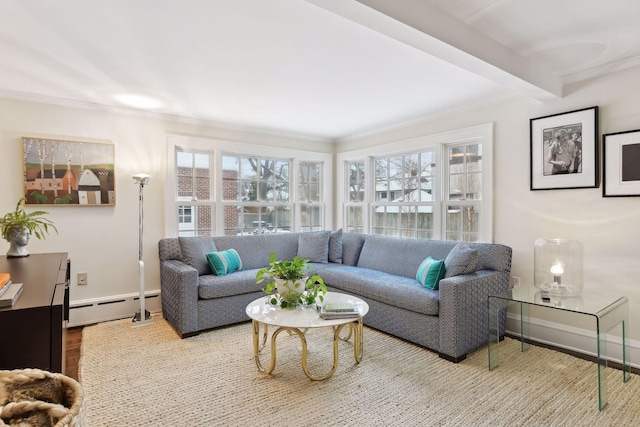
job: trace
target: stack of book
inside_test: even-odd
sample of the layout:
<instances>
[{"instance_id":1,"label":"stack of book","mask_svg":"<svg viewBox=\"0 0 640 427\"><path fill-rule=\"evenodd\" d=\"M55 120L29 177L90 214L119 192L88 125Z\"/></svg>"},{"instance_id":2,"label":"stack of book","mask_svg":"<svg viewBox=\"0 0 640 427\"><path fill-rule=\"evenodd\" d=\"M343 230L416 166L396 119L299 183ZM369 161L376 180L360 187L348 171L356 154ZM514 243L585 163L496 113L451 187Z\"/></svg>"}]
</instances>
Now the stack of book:
<instances>
[{"instance_id":1,"label":"stack of book","mask_svg":"<svg viewBox=\"0 0 640 427\"><path fill-rule=\"evenodd\" d=\"M0 307L5 307L13 305L19 296L22 291L23 285L20 283L12 283L9 273L0 273Z\"/></svg>"},{"instance_id":2,"label":"stack of book","mask_svg":"<svg viewBox=\"0 0 640 427\"><path fill-rule=\"evenodd\" d=\"M10 274L6 273L0 273L0 296L1 296L8 290L12 283L11 281Z\"/></svg>"},{"instance_id":3,"label":"stack of book","mask_svg":"<svg viewBox=\"0 0 640 427\"><path fill-rule=\"evenodd\" d=\"M356 318L360 317L360 313L357 309L355 305L347 303L325 303L320 311L320 317L323 319L337 319Z\"/></svg>"}]
</instances>

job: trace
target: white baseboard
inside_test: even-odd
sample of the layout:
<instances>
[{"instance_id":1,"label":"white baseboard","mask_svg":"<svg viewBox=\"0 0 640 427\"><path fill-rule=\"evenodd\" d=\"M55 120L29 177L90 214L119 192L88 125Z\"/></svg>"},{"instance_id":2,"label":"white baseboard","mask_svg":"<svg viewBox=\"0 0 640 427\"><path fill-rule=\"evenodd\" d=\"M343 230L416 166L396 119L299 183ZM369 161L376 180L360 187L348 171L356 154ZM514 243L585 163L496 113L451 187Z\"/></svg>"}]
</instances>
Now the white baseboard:
<instances>
[{"instance_id":1,"label":"white baseboard","mask_svg":"<svg viewBox=\"0 0 640 427\"><path fill-rule=\"evenodd\" d=\"M529 338L533 341L595 357L597 356L596 334L595 330L582 329L531 317L529 323ZM622 339L620 335L607 334L606 339L607 352L610 356L608 360L622 364ZM631 367L640 368L640 342L636 340L627 340L627 347L628 360ZM520 319L518 314L508 313L506 328L508 334L520 335Z\"/></svg>"},{"instance_id":2,"label":"white baseboard","mask_svg":"<svg viewBox=\"0 0 640 427\"><path fill-rule=\"evenodd\" d=\"M139 293L134 293L130 294L118 295L100 298L72 301L70 304L70 309L68 327L80 326L125 318L129 317L133 319L133 316L140 310ZM161 311L161 305L160 290L150 291L145 293L145 309L152 313Z\"/></svg>"}]
</instances>

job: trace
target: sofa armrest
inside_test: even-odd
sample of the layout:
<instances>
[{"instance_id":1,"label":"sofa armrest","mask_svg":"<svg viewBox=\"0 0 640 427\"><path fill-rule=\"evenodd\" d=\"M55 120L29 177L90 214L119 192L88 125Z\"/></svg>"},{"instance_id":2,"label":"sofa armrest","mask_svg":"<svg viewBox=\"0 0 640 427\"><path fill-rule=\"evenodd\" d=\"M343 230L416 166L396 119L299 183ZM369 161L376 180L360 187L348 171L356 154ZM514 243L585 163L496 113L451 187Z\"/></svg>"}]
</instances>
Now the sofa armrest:
<instances>
[{"instance_id":1,"label":"sofa armrest","mask_svg":"<svg viewBox=\"0 0 640 427\"><path fill-rule=\"evenodd\" d=\"M492 270L480 270L470 274L455 276L441 280L439 285L440 293L439 319L440 325L440 357L457 362L463 360L468 353L487 343L488 329L487 299L489 294L508 289L510 272L506 271L500 272Z\"/></svg>"},{"instance_id":2,"label":"sofa armrest","mask_svg":"<svg viewBox=\"0 0 640 427\"><path fill-rule=\"evenodd\" d=\"M192 335L198 331L198 315L197 311L199 276L196 269L178 260L167 260L160 263L161 294L163 315L177 330L181 337Z\"/></svg>"}]
</instances>

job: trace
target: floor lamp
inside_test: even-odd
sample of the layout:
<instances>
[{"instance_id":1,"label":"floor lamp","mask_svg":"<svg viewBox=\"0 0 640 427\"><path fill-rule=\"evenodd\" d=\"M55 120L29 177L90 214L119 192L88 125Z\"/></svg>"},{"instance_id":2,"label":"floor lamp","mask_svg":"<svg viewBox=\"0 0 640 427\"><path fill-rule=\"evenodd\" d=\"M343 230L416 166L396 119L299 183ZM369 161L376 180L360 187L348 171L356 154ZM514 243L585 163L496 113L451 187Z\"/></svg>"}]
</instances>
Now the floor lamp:
<instances>
[{"instance_id":1,"label":"floor lamp","mask_svg":"<svg viewBox=\"0 0 640 427\"><path fill-rule=\"evenodd\" d=\"M140 326L153 323L149 311L145 309L145 291L144 276L143 247L143 224L144 220L143 207L143 189L152 176L142 173L133 176L134 182L139 184L139 292L140 310L134 315L133 322L133 326ZM144 319L142 314L142 313L144 313Z\"/></svg>"}]
</instances>

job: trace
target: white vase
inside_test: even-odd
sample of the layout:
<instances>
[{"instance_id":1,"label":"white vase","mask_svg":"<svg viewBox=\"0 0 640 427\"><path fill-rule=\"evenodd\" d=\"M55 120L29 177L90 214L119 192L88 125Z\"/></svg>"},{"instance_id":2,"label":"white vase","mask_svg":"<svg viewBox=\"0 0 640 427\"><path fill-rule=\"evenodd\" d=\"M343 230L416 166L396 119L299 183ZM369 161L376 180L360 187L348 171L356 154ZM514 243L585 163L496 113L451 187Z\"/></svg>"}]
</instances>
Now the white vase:
<instances>
[{"instance_id":1,"label":"white vase","mask_svg":"<svg viewBox=\"0 0 640 427\"><path fill-rule=\"evenodd\" d=\"M294 283L293 281L279 278L273 278L276 284L276 288L279 294L284 296L290 293L302 294L305 290L307 278L298 279Z\"/></svg>"}]
</instances>

